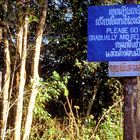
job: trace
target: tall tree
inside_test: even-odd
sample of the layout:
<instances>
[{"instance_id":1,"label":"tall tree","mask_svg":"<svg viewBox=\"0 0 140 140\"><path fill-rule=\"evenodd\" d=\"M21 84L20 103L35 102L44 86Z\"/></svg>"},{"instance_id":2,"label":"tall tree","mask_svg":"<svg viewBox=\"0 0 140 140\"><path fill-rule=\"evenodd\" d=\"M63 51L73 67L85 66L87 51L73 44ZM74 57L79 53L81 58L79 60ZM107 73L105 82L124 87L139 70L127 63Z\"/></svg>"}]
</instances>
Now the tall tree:
<instances>
[{"instance_id":1,"label":"tall tree","mask_svg":"<svg viewBox=\"0 0 140 140\"><path fill-rule=\"evenodd\" d=\"M131 77L127 78L124 78L124 110L124 140L139 140L140 138L140 78L138 77ZM124 3L129 4L137 4L138 1L136 0L125 0Z\"/></svg>"},{"instance_id":2,"label":"tall tree","mask_svg":"<svg viewBox=\"0 0 140 140\"><path fill-rule=\"evenodd\" d=\"M25 11L25 15L22 17L24 17L23 22L20 26L19 29L17 36L17 44L18 52L20 61L19 72L18 70L19 75L19 79L16 80L19 80L17 84L18 88L17 89L17 105L16 109L15 124L15 128L14 139L17 140L21 139L21 131L22 133L21 129L22 119L23 105L23 101L25 89L24 88L26 80L26 71L25 66L26 62L27 46L27 41L28 25L28 15L27 11Z\"/></svg>"},{"instance_id":3,"label":"tall tree","mask_svg":"<svg viewBox=\"0 0 140 140\"><path fill-rule=\"evenodd\" d=\"M10 78L11 70L10 66L11 64L10 55L9 44L8 37L8 33L7 28L5 28L3 29L3 33L4 49L4 70L3 74L4 76L4 82L2 90L2 120L1 135L1 139L4 140L5 136L5 131L6 131L8 115L9 99L10 83ZM6 15L8 3L8 0L7 0L3 3L5 4L3 5L5 9L4 14L4 20L3 18L4 22L3 20L4 24L6 20ZM6 26L7 27L8 27L7 23Z\"/></svg>"},{"instance_id":4,"label":"tall tree","mask_svg":"<svg viewBox=\"0 0 140 140\"><path fill-rule=\"evenodd\" d=\"M31 128L33 112L34 107L35 103L35 100L38 92L39 76L38 70L39 62L40 52L42 40L42 36L45 23L46 17L47 12L48 2L47 0L44 0L43 4L42 2L41 5L42 10L41 8L40 20L39 21L37 30L36 35L35 48L34 52L34 56L32 68L32 77L31 77L33 82L32 85L32 90L30 98L29 105L28 109L27 116L25 124L25 131L23 136L23 140L27 140L29 137L30 132Z\"/></svg>"},{"instance_id":5,"label":"tall tree","mask_svg":"<svg viewBox=\"0 0 140 140\"><path fill-rule=\"evenodd\" d=\"M6 0L1 2L0 4L3 8L3 13L0 18L1 18L2 24L1 26L4 26L3 32L3 36L1 36L4 46L4 59L3 57L4 63L3 83L2 94L3 95L2 102L2 116L1 120L2 124L1 135L1 139L4 140L6 135L9 128L14 140L18 140L22 139L21 136L23 136L23 139L28 139L30 132L32 121L32 117L36 96L38 91L37 88L39 79L38 68L39 64L40 50L42 41L42 37L46 18L47 9L47 5L48 1L47 0L39 1L39 3L32 1L19 1L21 0L14 1L10 1ZM26 120L25 125L24 129L23 115L24 117L23 111L25 107L24 100L26 90L25 86L27 86L26 81L30 81L32 94L30 94L30 97L27 115L24 120ZM34 38L34 30L36 29L36 38ZM29 52L33 57L29 59ZM32 69L32 71L26 74L26 71L28 71ZM32 67L33 68L29 68L26 63ZM30 59L33 63L31 66ZM16 116L11 118L11 115ZM39 21L34 18L38 19L40 17ZM35 27L37 24L37 30ZM28 42L28 47L27 45ZM12 127L12 132L11 130Z\"/></svg>"}]
</instances>

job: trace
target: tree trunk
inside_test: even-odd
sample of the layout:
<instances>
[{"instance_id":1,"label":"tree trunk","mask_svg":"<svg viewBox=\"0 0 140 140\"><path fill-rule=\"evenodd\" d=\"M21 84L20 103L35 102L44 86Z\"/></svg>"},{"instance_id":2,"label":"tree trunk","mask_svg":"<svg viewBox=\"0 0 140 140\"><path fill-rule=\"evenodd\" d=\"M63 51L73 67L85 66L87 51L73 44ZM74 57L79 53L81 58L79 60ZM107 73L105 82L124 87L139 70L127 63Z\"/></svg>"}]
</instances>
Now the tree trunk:
<instances>
[{"instance_id":1,"label":"tree trunk","mask_svg":"<svg viewBox=\"0 0 140 140\"><path fill-rule=\"evenodd\" d=\"M131 77L129 78L125 78L124 81L124 86L125 90L124 97L124 140L140 140L140 81L139 77ZM125 0L125 3L130 4L136 4L137 2L137 0Z\"/></svg>"},{"instance_id":2,"label":"tree trunk","mask_svg":"<svg viewBox=\"0 0 140 140\"><path fill-rule=\"evenodd\" d=\"M2 72L0 70L0 93L3 91L1 90L2 88Z\"/></svg>"},{"instance_id":3,"label":"tree trunk","mask_svg":"<svg viewBox=\"0 0 140 140\"><path fill-rule=\"evenodd\" d=\"M2 106L3 104L2 109L2 120L1 135L1 139L4 140L5 136L5 135L7 124L8 115L7 117L8 110L8 108L9 100L8 102L9 97L10 79L10 75L11 71L10 66L11 61L10 63L10 58L9 43L7 37L7 31L8 30L4 29L4 62L5 66L4 71L4 84L2 90Z\"/></svg>"},{"instance_id":4,"label":"tree trunk","mask_svg":"<svg viewBox=\"0 0 140 140\"><path fill-rule=\"evenodd\" d=\"M88 111L87 109L86 117L88 118L91 113L91 110L94 103L96 97L99 84L100 84L98 80L97 85L94 86L93 93L91 94L93 94L88 106Z\"/></svg>"},{"instance_id":5,"label":"tree trunk","mask_svg":"<svg viewBox=\"0 0 140 140\"><path fill-rule=\"evenodd\" d=\"M1 92L2 87L2 71L0 71L0 94L2 91ZM0 44L2 40L2 29L0 29Z\"/></svg>"},{"instance_id":6,"label":"tree trunk","mask_svg":"<svg viewBox=\"0 0 140 140\"><path fill-rule=\"evenodd\" d=\"M15 125L15 129L14 140L20 140L21 138L21 134L22 130L21 132L22 118L23 104L24 88L26 79L25 74L26 76L26 68L25 70L26 59L27 43L27 39L28 23L28 18L27 13L25 16L24 31L23 33L23 28L21 27L19 31L17 42L17 46L19 54L21 59L20 63L19 76L19 83L18 87L17 104L16 112ZM23 39L23 44L22 42Z\"/></svg>"},{"instance_id":7,"label":"tree trunk","mask_svg":"<svg viewBox=\"0 0 140 140\"><path fill-rule=\"evenodd\" d=\"M125 95L124 104L124 139L127 140L140 140L140 81L139 77L135 78L125 78L125 93L124 97Z\"/></svg>"},{"instance_id":8,"label":"tree trunk","mask_svg":"<svg viewBox=\"0 0 140 140\"><path fill-rule=\"evenodd\" d=\"M4 81L3 79L4 84L3 82L2 87L2 118L1 122L2 120L1 133L0 131L1 135L1 139L3 140L5 139L5 135L7 126L8 115L9 107L9 97L10 81L10 77L11 71L10 64L11 66L10 55L9 44L8 37L7 28L4 28L3 31L1 29L1 35L0 39L2 40L2 32L4 36L3 35L4 39L3 37L4 45L4 70L3 75L4 79L3 77ZM5 0L4 5L5 9L4 18L4 23L6 20L6 15L8 3L8 0Z\"/></svg>"},{"instance_id":9,"label":"tree trunk","mask_svg":"<svg viewBox=\"0 0 140 140\"><path fill-rule=\"evenodd\" d=\"M25 125L24 131L25 131L23 135L23 140L27 140L29 137L30 132L31 128L33 112L34 107L35 103L35 101L37 94L38 90L37 88L39 80L38 68L39 64L40 51L42 39L43 30L45 23L46 15L47 11L47 7L48 3L47 0L44 0L44 4L42 6L40 18L36 34L36 40L35 45L34 58L32 68L32 82L33 80L32 86L32 90L29 103L27 115Z\"/></svg>"}]
</instances>

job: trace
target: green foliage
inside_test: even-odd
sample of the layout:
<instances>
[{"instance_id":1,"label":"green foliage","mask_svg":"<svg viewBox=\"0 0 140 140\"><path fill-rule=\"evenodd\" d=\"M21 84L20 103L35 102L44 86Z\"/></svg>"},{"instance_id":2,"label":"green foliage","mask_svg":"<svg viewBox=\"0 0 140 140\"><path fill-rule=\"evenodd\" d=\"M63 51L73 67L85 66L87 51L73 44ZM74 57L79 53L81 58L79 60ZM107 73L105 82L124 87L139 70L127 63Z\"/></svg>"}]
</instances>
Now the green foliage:
<instances>
[{"instance_id":1,"label":"green foliage","mask_svg":"<svg viewBox=\"0 0 140 140\"><path fill-rule=\"evenodd\" d=\"M36 102L34 121L31 134L30 136L30 140L53 140L51 139L60 140L69 140L73 139L82 140L88 140L93 139L93 135L94 133L94 139L97 140L122 140L123 134L122 108L122 104L120 103L112 109L105 115L103 120L100 123L98 127L97 132L93 133L95 129L97 124L97 123L93 115L91 115L87 118L81 118L81 116L79 116L80 110L79 106L74 106L76 113L75 118L79 132L79 135L77 132L73 123L73 118L71 118L71 116L66 117L60 120L56 118L52 119L50 114L46 111L45 104L50 101L53 100L58 100L58 97L62 94L64 94L64 96L68 96L68 92L69 92L66 86L70 77L67 75L63 77L61 77L55 70L52 74L46 81L40 80L40 83L38 96ZM107 89L115 92L111 92L114 96L114 101L119 100L118 93L120 91L121 87L120 82L113 78L107 80L106 85ZM77 61L75 65L75 66L80 68L82 70L86 64L85 62L82 64ZM95 64L93 63L90 65L97 68ZM107 111L103 108L103 112ZM85 122L84 124L82 123Z\"/></svg>"},{"instance_id":2,"label":"green foliage","mask_svg":"<svg viewBox=\"0 0 140 140\"><path fill-rule=\"evenodd\" d=\"M52 100L59 99L57 98L61 95L59 94L65 94L63 95L68 96L68 90L66 86L68 81L69 76L66 76L62 78L60 76L55 70L50 78L49 78L45 81L44 81L41 79L40 78L40 83L38 87L38 93L35 106L34 111L34 116L39 119L47 120L50 115L46 110L45 104L47 104L45 103Z\"/></svg>"},{"instance_id":3,"label":"green foliage","mask_svg":"<svg viewBox=\"0 0 140 140\"><path fill-rule=\"evenodd\" d=\"M67 118L67 117L62 120L56 119L57 118L51 119L53 118L48 118L47 121L40 123L35 123L32 128L32 132L30 138L30 140L55 140L73 140L71 139L78 140L123 140L123 129L122 110L122 102L118 103L116 107L111 109L104 117L97 130L98 131L94 133L96 126L97 125L94 119L94 117L95 116L91 115L87 118L79 118L78 114L75 118L77 120L77 124L79 131L79 135L77 132L74 126L73 125L73 121L71 117ZM80 120L86 120L85 124L82 124L84 123Z\"/></svg>"},{"instance_id":4,"label":"green foliage","mask_svg":"<svg viewBox=\"0 0 140 140\"><path fill-rule=\"evenodd\" d=\"M72 118L68 116L63 116L67 114L61 112L65 108L60 108L60 104L66 105L66 111L68 111L67 104L65 98L68 97L72 103L71 107L79 130L80 130L80 135L78 140L89 140L99 119L103 114L105 110L121 97L122 87L119 79L113 78L109 78L107 75L107 63L90 63L86 61L87 49L87 9L89 5L97 5L102 4L99 0L95 1L75 0L74 1L66 0L58 4L53 1L48 1L48 15L46 21L47 28L44 28L44 35L48 40L48 44L41 48L41 56L40 60L41 70L40 74L42 78L38 87L39 90L35 105L32 132L30 138L32 140L69 140L74 139L78 135L74 126ZM16 39L17 24L22 21L24 14L24 8L29 6L29 23L30 21L28 36L28 46L29 50L33 50L35 34L36 24L39 18L39 6L43 2L36 3L33 1L21 2L17 3L15 1L9 1L9 9L7 12L7 20L3 22L7 22L11 33L12 39ZM100 124L95 136L97 140L122 140L122 122L120 121L122 117L121 112L116 108L106 115L104 120ZM92 98L94 90L97 92L93 106L89 118L85 118L88 108L89 100ZM15 54L15 44L12 42L10 37L7 38L13 43L10 43L11 53L13 57L10 61L14 62ZM53 110L54 117L58 116L58 112L61 115L59 119L57 118L52 119L52 114L48 112L49 108ZM105 4L118 3L118 0L104 0ZM4 12L6 12L1 6L4 2L0 2L0 4L2 11L0 14L2 18ZM0 48L0 57L3 58L3 47ZM0 70L3 68L3 60L0 58ZM27 65L27 68L30 72L31 61ZM31 60L32 55L28 55L28 59ZM48 104L52 104L49 107ZM55 105L58 108L54 108Z\"/></svg>"},{"instance_id":5,"label":"green foliage","mask_svg":"<svg viewBox=\"0 0 140 140\"><path fill-rule=\"evenodd\" d=\"M99 140L123 140L123 119L122 121L123 116L121 110L120 110L117 108L113 109L112 109L110 113L105 116L105 119L103 123L101 123L98 129L98 131L97 135Z\"/></svg>"},{"instance_id":6,"label":"green foliage","mask_svg":"<svg viewBox=\"0 0 140 140\"><path fill-rule=\"evenodd\" d=\"M81 116L85 117L88 109L89 102L93 95L94 91L97 91L97 95L96 95L94 103L91 110L91 114L95 117L96 121L100 115L102 115L104 108L107 108L114 103L118 96L120 96L121 90L121 83L117 80L112 78L112 79L107 76L108 72L108 63L101 63L87 62L86 58L87 52L87 10L88 6L93 5L99 5L101 1L84 1L86 0L78 1L79 0L71 1L65 1L65 0L57 4L54 2L49 2L48 10L47 27L45 31L45 36L48 40L48 44L42 49L41 66L42 64L42 78L47 80L50 76L53 71L57 71L61 77L65 77L66 75L70 76L67 82L67 88L64 88L62 82L61 85L63 90L65 90L64 95L67 96L69 95L70 100L72 100L72 110L76 104L80 109L79 111ZM59 108L57 111L52 109L51 113L57 116L61 113L61 116L65 115L65 111L61 112L64 108ZM54 104L57 104L58 107L63 105L57 103L55 101L49 104L49 108L53 108ZM61 102L65 103L64 97L57 99ZM67 20L65 17L68 13L70 16ZM119 1L110 1L116 3ZM107 3L108 1L104 1Z\"/></svg>"}]
</instances>

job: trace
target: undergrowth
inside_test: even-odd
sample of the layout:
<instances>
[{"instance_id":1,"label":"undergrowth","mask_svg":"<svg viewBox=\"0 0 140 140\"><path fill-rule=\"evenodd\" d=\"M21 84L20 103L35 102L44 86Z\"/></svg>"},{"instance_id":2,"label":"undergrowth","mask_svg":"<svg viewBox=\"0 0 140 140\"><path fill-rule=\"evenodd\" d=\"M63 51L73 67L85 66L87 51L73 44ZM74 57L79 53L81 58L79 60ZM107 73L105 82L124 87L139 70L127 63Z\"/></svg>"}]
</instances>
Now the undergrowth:
<instances>
[{"instance_id":1,"label":"undergrowth","mask_svg":"<svg viewBox=\"0 0 140 140\"><path fill-rule=\"evenodd\" d=\"M51 118L50 114L49 116L48 114L48 118L44 120L42 119L34 118L34 122L32 128L30 138L30 140L123 140L123 122L122 118L123 118L121 110L122 109L117 107L119 106L117 106L113 108L105 115L104 115L101 121L98 125L98 128L93 116L91 115L87 118L78 118L74 116L74 118L73 118L70 113L69 116L62 119L61 120L57 118ZM76 124L74 123L74 119L76 120ZM77 130L78 128L78 132ZM96 128L96 132L95 130Z\"/></svg>"},{"instance_id":2,"label":"undergrowth","mask_svg":"<svg viewBox=\"0 0 140 140\"><path fill-rule=\"evenodd\" d=\"M47 82L45 81L46 82L41 81L34 111L33 123L29 140L123 140L123 126L122 101L123 99L118 98L114 103L114 104L107 109L104 109L102 113L98 118L98 120L93 117L95 116L91 115L90 115L84 118L81 118L80 113L79 114L80 107L75 105L75 107L69 100L69 92L67 89L68 76L61 78L57 72L54 72L52 77L49 78ZM66 113L66 116L59 118L56 117L52 118L52 117L46 110L46 105L45 107L46 102L47 102L53 99L58 99L59 93L63 93L66 99L67 105L67 109L64 104L64 109Z\"/></svg>"}]
</instances>

